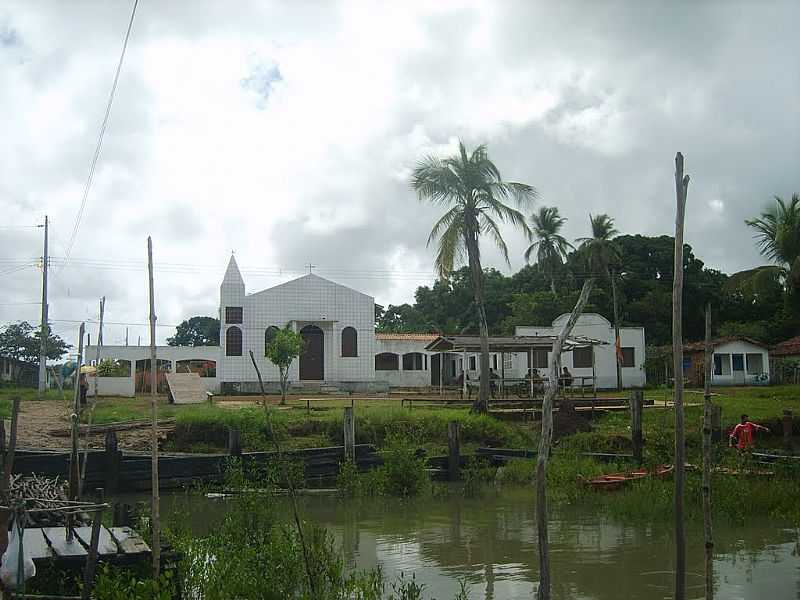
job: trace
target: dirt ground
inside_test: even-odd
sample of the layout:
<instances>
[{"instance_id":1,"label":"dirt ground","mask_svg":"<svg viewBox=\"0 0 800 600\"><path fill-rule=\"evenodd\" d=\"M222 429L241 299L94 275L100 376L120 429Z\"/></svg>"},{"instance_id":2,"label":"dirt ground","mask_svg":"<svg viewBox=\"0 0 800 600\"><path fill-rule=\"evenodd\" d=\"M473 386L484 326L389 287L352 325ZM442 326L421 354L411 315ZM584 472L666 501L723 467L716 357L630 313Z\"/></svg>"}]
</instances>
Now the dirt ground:
<instances>
[{"instance_id":1,"label":"dirt ground","mask_svg":"<svg viewBox=\"0 0 800 600\"><path fill-rule=\"evenodd\" d=\"M20 406L21 410L18 423L18 448L44 448L55 449L62 448L66 449L70 448L70 436L65 434L70 428L71 401L50 400L46 401L23 401ZM118 432L118 444L120 449L145 451L150 449L150 428L143 428L135 430ZM89 436L89 448L97 448L101 450L104 446L105 434L97 434ZM80 445L83 450L86 437L82 435ZM55 435L56 431L60 431L63 435ZM161 432L162 439L165 435L165 430ZM10 426L6 423L7 432Z\"/></svg>"}]
</instances>

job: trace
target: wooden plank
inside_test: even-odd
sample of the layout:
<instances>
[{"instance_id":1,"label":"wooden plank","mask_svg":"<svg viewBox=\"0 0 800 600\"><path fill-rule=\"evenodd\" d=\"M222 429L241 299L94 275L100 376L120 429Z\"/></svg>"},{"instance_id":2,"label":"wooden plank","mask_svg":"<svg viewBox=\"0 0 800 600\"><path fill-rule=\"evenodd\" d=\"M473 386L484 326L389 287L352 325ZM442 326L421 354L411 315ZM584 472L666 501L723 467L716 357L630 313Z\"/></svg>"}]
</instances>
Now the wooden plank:
<instances>
[{"instance_id":1,"label":"wooden plank","mask_svg":"<svg viewBox=\"0 0 800 600\"><path fill-rule=\"evenodd\" d=\"M103 526L100 530L100 534L98 548L98 554L102 556L117 554L118 548L116 543L107 529ZM76 527L74 530L76 535L82 543L88 547L91 541L91 535L92 527L88 526Z\"/></svg>"},{"instance_id":2,"label":"wooden plank","mask_svg":"<svg viewBox=\"0 0 800 600\"><path fill-rule=\"evenodd\" d=\"M87 551L75 536L71 541L67 541L66 536L66 531L65 527L50 527L42 529L42 533L48 541L53 552L57 556L66 557L87 556Z\"/></svg>"},{"instance_id":3,"label":"wooden plank","mask_svg":"<svg viewBox=\"0 0 800 600\"><path fill-rule=\"evenodd\" d=\"M34 560L44 560L51 559L54 555L41 529L39 528L26 528L23 539L25 555Z\"/></svg>"},{"instance_id":4,"label":"wooden plank","mask_svg":"<svg viewBox=\"0 0 800 600\"><path fill-rule=\"evenodd\" d=\"M150 552L150 548L139 535L129 527L114 527L107 529L118 546L120 552L124 554L140 554Z\"/></svg>"}]
</instances>

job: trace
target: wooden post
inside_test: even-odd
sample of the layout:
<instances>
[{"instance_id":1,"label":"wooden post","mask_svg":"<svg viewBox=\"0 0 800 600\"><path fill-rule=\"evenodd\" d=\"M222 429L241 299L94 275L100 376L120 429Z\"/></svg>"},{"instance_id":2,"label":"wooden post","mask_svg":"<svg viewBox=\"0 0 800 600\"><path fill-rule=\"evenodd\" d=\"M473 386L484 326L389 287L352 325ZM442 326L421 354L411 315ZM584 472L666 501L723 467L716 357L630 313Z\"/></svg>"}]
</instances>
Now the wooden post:
<instances>
[{"instance_id":1,"label":"wooden post","mask_svg":"<svg viewBox=\"0 0 800 600\"><path fill-rule=\"evenodd\" d=\"M784 409L783 412L782 422L783 430L783 440L785 449L790 452L793 450L792 438L793 428L793 415L792 411L788 409Z\"/></svg>"},{"instance_id":2,"label":"wooden post","mask_svg":"<svg viewBox=\"0 0 800 600\"><path fill-rule=\"evenodd\" d=\"M352 407L344 407L344 414L343 422L344 428L344 455L345 461L355 461L355 452L354 448L355 444L354 417L354 411Z\"/></svg>"},{"instance_id":3,"label":"wooden post","mask_svg":"<svg viewBox=\"0 0 800 600\"><path fill-rule=\"evenodd\" d=\"M0 498L5 506L11 507L10 488L11 475L15 456L18 418L21 400L19 396L15 396L12 400L12 410L8 448L7 452L5 452L5 433L4 426L2 434L4 450L3 455L3 466L2 479L0 479ZM3 510L0 513L0 555L6 551L8 544L8 522L11 511Z\"/></svg>"},{"instance_id":4,"label":"wooden post","mask_svg":"<svg viewBox=\"0 0 800 600\"><path fill-rule=\"evenodd\" d=\"M122 459L122 454L118 447L118 441L116 432L112 430L106 433L104 446L105 456L104 455L105 463L105 489L112 494L117 492Z\"/></svg>"},{"instance_id":5,"label":"wooden post","mask_svg":"<svg viewBox=\"0 0 800 600\"><path fill-rule=\"evenodd\" d=\"M234 456L240 456L242 451L241 446L241 433L239 427L229 427L228 445L227 449L229 455Z\"/></svg>"},{"instance_id":6,"label":"wooden post","mask_svg":"<svg viewBox=\"0 0 800 600\"><path fill-rule=\"evenodd\" d=\"M535 396L534 389L534 380L533 376L534 362L534 348L531 346L529 349L529 361L528 359L529 367L528 371L529 383L529 396L532 402Z\"/></svg>"},{"instance_id":7,"label":"wooden post","mask_svg":"<svg viewBox=\"0 0 800 600\"><path fill-rule=\"evenodd\" d=\"M620 357L620 353L621 341L619 327L619 315L617 295L616 284L616 273L612 270L610 274L612 293L615 339L615 358L617 387L617 391L622 391L622 375Z\"/></svg>"},{"instance_id":8,"label":"wooden post","mask_svg":"<svg viewBox=\"0 0 800 600\"><path fill-rule=\"evenodd\" d=\"M444 362L445 353L438 353L439 369L439 393L440 399L443 395L443 376L444 366L445 360Z\"/></svg>"},{"instance_id":9,"label":"wooden post","mask_svg":"<svg viewBox=\"0 0 800 600\"><path fill-rule=\"evenodd\" d=\"M538 600L550 600L550 576L546 468L552 443L553 423L553 402L558 390L561 352L565 341L574 327L587 302L595 281L592 276L584 281L580 295L567 321L554 341L549 366L549 385L543 399L541 433L538 449L535 481L536 487L536 515L540 581L537 596Z\"/></svg>"},{"instance_id":10,"label":"wooden post","mask_svg":"<svg viewBox=\"0 0 800 600\"><path fill-rule=\"evenodd\" d=\"M457 421L450 421L448 424L448 476L451 481L457 480L459 476L460 464L460 423Z\"/></svg>"},{"instance_id":11,"label":"wooden post","mask_svg":"<svg viewBox=\"0 0 800 600\"><path fill-rule=\"evenodd\" d=\"M81 596L83 600L89 600L92 592L96 567L98 556L98 549L100 532L102 524L102 517L103 509L101 508L94 512L94 516L92 525L90 542L84 574L84 583ZM101 494L103 490L98 490Z\"/></svg>"},{"instance_id":12,"label":"wooden post","mask_svg":"<svg viewBox=\"0 0 800 600\"><path fill-rule=\"evenodd\" d=\"M639 389L633 389L630 393L631 425L633 453L634 460L638 466L642 466L643 458L642 413L643 407L643 390Z\"/></svg>"},{"instance_id":13,"label":"wooden post","mask_svg":"<svg viewBox=\"0 0 800 600\"><path fill-rule=\"evenodd\" d=\"M705 310L704 403L702 448L703 452L702 491L704 526L705 589L705 600L713 600L713 545L711 480L712 458L712 419L711 388L713 353L711 341L711 305L707 302Z\"/></svg>"},{"instance_id":14,"label":"wooden post","mask_svg":"<svg viewBox=\"0 0 800 600\"><path fill-rule=\"evenodd\" d=\"M722 406L717 404L711 404L711 416L712 438L712 443L719 443L722 439Z\"/></svg>"},{"instance_id":15,"label":"wooden post","mask_svg":"<svg viewBox=\"0 0 800 600\"><path fill-rule=\"evenodd\" d=\"M505 383L505 352L501 350L501 378L500 393L500 397L504 399L506 398Z\"/></svg>"},{"instance_id":16,"label":"wooden post","mask_svg":"<svg viewBox=\"0 0 800 600\"><path fill-rule=\"evenodd\" d=\"M466 349L463 350L462 361L462 400L467 400L468 396L467 373L467 354Z\"/></svg>"},{"instance_id":17,"label":"wooden post","mask_svg":"<svg viewBox=\"0 0 800 600\"><path fill-rule=\"evenodd\" d=\"M157 390L158 372L156 348L156 337L155 330L156 322L154 292L153 262L152 240L149 235L147 240L148 256L149 300L150 311L149 318L150 328L151 382L151 407L152 425L151 429L152 497L152 559L154 580L158 580L160 573L160 503L158 458L159 454L158 443L158 401Z\"/></svg>"},{"instance_id":18,"label":"wooden post","mask_svg":"<svg viewBox=\"0 0 800 600\"><path fill-rule=\"evenodd\" d=\"M100 359L101 347L103 343L103 325L104 315L105 297L103 296L100 301L99 326L98 336L96 346L96 359L95 361L96 367L99 367ZM99 381L98 373L95 371L94 384L94 401L96 402L98 395Z\"/></svg>"},{"instance_id":19,"label":"wooden post","mask_svg":"<svg viewBox=\"0 0 800 600\"><path fill-rule=\"evenodd\" d=\"M689 176L684 174L684 156L679 152L675 156L676 210L676 227L674 247L673 284L672 302L673 308L672 321L674 393L675 425L674 468L674 516L675 559L674 600L685 600L686 574L686 560L684 514L685 458L685 440L683 390L683 349L682 326L683 258L685 209L689 180Z\"/></svg>"}]
</instances>

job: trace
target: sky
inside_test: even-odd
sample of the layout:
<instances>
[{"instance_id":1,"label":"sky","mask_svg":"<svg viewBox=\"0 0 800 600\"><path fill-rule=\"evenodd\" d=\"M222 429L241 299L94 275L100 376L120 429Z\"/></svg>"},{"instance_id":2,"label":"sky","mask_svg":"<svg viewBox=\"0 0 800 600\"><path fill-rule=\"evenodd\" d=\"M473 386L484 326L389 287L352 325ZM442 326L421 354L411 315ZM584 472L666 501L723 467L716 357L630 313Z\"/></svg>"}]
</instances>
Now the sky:
<instances>
[{"instance_id":1,"label":"sky","mask_svg":"<svg viewBox=\"0 0 800 600\"><path fill-rule=\"evenodd\" d=\"M45 214L51 221L50 317L55 331L74 344L81 319L95 338L99 296L106 296L105 343L148 342L147 236L153 236L159 343L175 331L170 327L193 315L216 315L224 267L234 251L250 293L301 275L309 270L374 296L383 305L412 301L415 288L433 283L433 248L425 248L428 232L442 209L419 202L408 184L412 168L424 155L447 155L461 138L470 148L484 142L504 178L536 186L539 206L556 206L567 219L566 237L587 235L589 214L609 213L622 233L673 234L675 208L674 155L683 151L690 180L685 239L707 266L731 273L764 263L743 220L765 209L775 194L786 198L799 191L800 137L800 3L793 1L658 2L520 1L356 2L180 1L139 3L94 179L79 221L83 193L133 4L132 0L86 1L2 0L0 10L0 323L40 319L42 228ZM528 241L512 227L504 227L511 265L488 243L482 249L485 264L509 273L521 268Z\"/></svg>"}]
</instances>

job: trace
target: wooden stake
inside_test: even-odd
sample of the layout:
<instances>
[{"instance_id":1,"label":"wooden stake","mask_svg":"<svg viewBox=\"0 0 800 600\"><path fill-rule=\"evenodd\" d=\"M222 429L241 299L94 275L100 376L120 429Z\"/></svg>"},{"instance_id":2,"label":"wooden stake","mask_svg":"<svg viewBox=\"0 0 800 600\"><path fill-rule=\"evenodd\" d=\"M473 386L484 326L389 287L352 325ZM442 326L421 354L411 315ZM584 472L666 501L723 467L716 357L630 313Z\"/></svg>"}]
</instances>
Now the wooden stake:
<instances>
[{"instance_id":1,"label":"wooden stake","mask_svg":"<svg viewBox=\"0 0 800 600\"><path fill-rule=\"evenodd\" d=\"M550 600L550 581L547 502L546 493L546 468L552 442L553 418L553 402L558 390L561 352L566 339L570 334L587 302L594 283L594 278L585 279L579 298L568 320L564 325L554 343L549 365L549 381L542 405L542 431L539 443L536 474L536 513L539 553L540 580L537 596L538 600Z\"/></svg>"},{"instance_id":2,"label":"wooden stake","mask_svg":"<svg viewBox=\"0 0 800 600\"><path fill-rule=\"evenodd\" d=\"M10 489L10 483L15 455L17 432L17 426L21 400L19 396L15 396L12 400L12 411L10 429L10 435L7 452L3 453L3 468L2 479L0 479L0 500L2 500L4 506L11 506ZM0 557L6 551L8 544L8 521L11 514L7 509L0 511ZM5 430L3 427L3 446L5 446Z\"/></svg>"},{"instance_id":3,"label":"wooden stake","mask_svg":"<svg viewBox=\"0 0 800 600\"><path fill-rule=\"evenodd\" d=\"M157 391L158 373L155 330L156 322L154 294L152 238L148 235L147 244L148 251L149 303L150 311L149 315L151 360L151 408L152 424L151 433L152 473L152 554L154 579L158 580L160 573L160 506L158 458L159 454L158 445L158 400Z\"/></svg>"},{"instance_id":4,"label":"wooden stake","mask_svg":"<svg viewBox=\"0 0 800 600\"><path fill-rule=\"evenodd\" d=\"M460 423L457 421L450 421L448 424L448 476L451 481L455 481L459 478L460 464Z\"/></svg>"},{"instance_id":5,"label":"wooden stake","mask_svg":"<svg viewBox=\"0 0 800 600\"><path fill-rule=\"evenodd\" d=\"M352 407L345 407L344 410L343 422L344 432L344 457L345 461L355 461L355 452L354 448L355 444L354 419L354 412Z\"/></svg>"},{"instance_id":6,"label":"wooden stake","mask_svg":"<svg viewBox=\"0 0 800 600\"><path fill-rule=\"evenodd\" d=\"M85 324L81 323L79 330L79 337L77 367L75 380L74 399L73 410L71 416L71 450L69 468L69 499L75 501L79 499L80 483L79 457L78 450L78 423L80 411L80 382L83 354L83 342L85 331ZM72 515L68 515L67 522L67 538L71 536Z\"/></svg>"},{"instance_id":7,"label":"wooden stake","mask_svg":"<svg viewBox=\"0 0 800 600\"><path fill-rule=\"evenodd\" d=\"M713 600L713 544L711 481L712 457L712 408L711 397L712 361L713 350L711 343L711 306L709 302L705 309L705 363L704 392L703 439L703 462L702 483L704 530L705 582L705 594L706 600Z\"/></svg>"},{"instance_id":8,"label":"wooden stake","mask_svg":"<svg viewBox=\"0 0 800 600\"><path fill-rule=\"evenodd\" d=\"M643 458L642 412L643 408L643 390L639 389L633 389L630 393L631 424L633 452L634 460L638 466L642 466Z\"/></svg>"},{"instance_id":9,"label":"wooden stake","mask_svg":"<svg viewBox=\"0 0 800 600\"><path fill-rule=\"evenodd\" d=\"M675 600L685 600L686 560L684 518L685 446L683 391L682 301L683 281L683 253L685 210L689 176L684 174L684 156L678 151L675 160L675 176L677 205L676 216L676 227L674 251L674 272L672 302L673 306L673 321L672 325L673 349L674 398L675 416L674 475L674 509L675 563L674 596Z\"/></svg>"}]
</instances>

